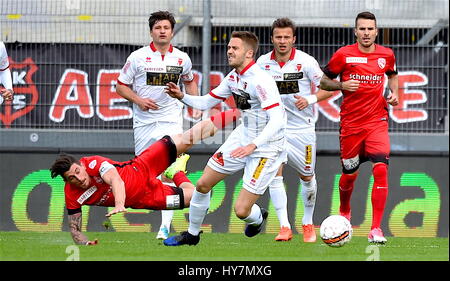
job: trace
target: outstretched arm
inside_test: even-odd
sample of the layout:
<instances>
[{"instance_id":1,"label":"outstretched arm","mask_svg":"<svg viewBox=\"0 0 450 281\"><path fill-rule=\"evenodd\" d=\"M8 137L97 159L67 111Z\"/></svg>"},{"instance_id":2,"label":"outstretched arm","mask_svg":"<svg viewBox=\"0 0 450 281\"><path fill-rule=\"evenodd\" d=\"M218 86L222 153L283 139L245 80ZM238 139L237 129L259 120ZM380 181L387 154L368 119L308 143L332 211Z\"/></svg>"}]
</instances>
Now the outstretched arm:
<instances>
[{"instance_id":1,"label":"outstretched arm","mask_svg":"<svg viewBox=\"0 0 450 281\"><path fill-rule=\"evenodd\" d=\"M186 151L196 143L202 140L212 136L218 131L222 129L232 123L236 123L240 116L240 111L237 109L231 109L219 113L214 115L209 118L197 123L190 129L184 132L183 134L171 135L171 137L176 145L178 154L184 153Z\"/></svg>"},{"instance_id":2,"label":"outstretched arm","mask_svg":"<svg viewBox=\"0 0 450 281\"><path fill-rule=\"evenodd\" d=\"M83 234L81 230L82 222L82 213L80 212L76 212L78 213L70 214L68 215L69 225L70 230L73 240L76 244L83 245L95 245L99 242L96 238L94 241L89 241L87 237Z\"/></svg>"}]
</instances>

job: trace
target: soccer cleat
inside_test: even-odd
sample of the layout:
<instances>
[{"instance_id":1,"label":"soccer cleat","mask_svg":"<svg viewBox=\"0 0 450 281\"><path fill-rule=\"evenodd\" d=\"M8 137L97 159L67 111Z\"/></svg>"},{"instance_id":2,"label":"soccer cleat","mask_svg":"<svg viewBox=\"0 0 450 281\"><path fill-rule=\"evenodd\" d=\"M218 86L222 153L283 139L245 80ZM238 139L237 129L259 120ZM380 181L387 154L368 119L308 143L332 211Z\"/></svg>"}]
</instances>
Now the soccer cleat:
<instances>
[{"instance_id":1,"label":"soccer cleat","mask_svg":"<svg viewBox=\"0 0 450 281\"><path fill-rule=\"evenodd\" d=\"M169 230L165 227L164 226L160 228L158 233L156 237L156 239L164 240L168 238L169 236Z\"/></svg>"},{"instance_id":2,"label":"soccer cleat","mask_svg":"<svg viewBox=\"0 0 450 281\"><path fill-rule=\"evenodd\" d=\"M182 154L177 158L175 162L170 165L164 172L164 176L172 180L176 173L177 173L180 171L186 172L187 161L189 160L190 156L191 155L186 154Z\"/></svg>"},{"instance_id":3,"label":"soccer cleat","mask_svg":"<svg viewBox=\"0 0 450 281\"><path fill-rule=\"evenodd\" d=\"M248 237L252 237L256 235L261 231L264 224L268 216L268 211L263 208L260 208L262 217L263 219L262 223L257 225L253 224L248 224L246 227L245 231L245 235Z\"/></svg>"},{"instance_id":4,"label":"soccer cleat","mask_svg":"<svg viewBox=\"0 0 450 281\"><path fill-rule=\"evenodd\" d=\"M285 226L282 226L280 230L278 235L275 237L275 241L289 241L291 240L293 236L292 231L289 227Z\"/></svg>"},{"instance_id":5,"label":"soccer cleat","mask_svg":"<svg viewBox=\"0 0 450 281\"><path fill-rule=\"evenodd\" d=\"M387 239L385 238L383 233L381 229L379 228L373 228L369 233L368 237L368 241L369 243L384 244L387 242Z\"/></svg>"},{"instance_id":6,"label":"soccer cleat","mask_svg":"<svg viewBox=\"0 0 450 281\"><path fill-rule=\"evenodd\" d=\"M199 235L195 236L186 231L184 231L179 235L173 236L168 238L163 241L164 245L169 246L193 245L197 245L199 243L200 239L200 234L204 231L200 231Z\"/></svg>"},{"instance_id":7,"label":"soccer cleat","mask_svg":"<svg viewBox=\"0 0 450 281\"><path fill-rule=\"evenodd\" d=\"M312 243L316 242L316 234L315 229L313 224L309 224L305 225L302 225L303 233L303 241L307 243Z\"/></svg>"}]
</instances>

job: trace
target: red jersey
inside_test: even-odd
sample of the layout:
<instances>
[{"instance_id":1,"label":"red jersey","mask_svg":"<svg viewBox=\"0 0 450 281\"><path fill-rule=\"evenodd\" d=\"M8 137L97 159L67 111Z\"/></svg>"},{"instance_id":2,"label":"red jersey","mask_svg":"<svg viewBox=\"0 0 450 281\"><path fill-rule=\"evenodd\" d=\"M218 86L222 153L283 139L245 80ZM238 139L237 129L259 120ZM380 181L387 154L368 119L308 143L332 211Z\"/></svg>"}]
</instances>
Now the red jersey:
<instances>
[{"instance_id":1,"label":"red jersey","mask_svg":"<svg viewBox=\"0 0 450 281\"><path fill-rule=\"evenodd\" d=\"M358 48L357 43L340 48L336 51L323 71L329 78L333 79L340 75L340 82L350 80L360 80L358 91L352 92L342 90L343 96L343 101L340 108L340 117L341 131L355 128L359 128L366 125L370 125L376 121L388 119L388 108L387 103L384 97L385 79L385 74L390 75L396 73L395 58L393 51L389 48L375 44L375 51L371 53L362 53Z\"/></svg>"},{"instance_id":2,"label":"red jersey","mask_svg":"<svg viewBox=\"0 0 450 281\"><path fill-rule=\"evenodd\" d=\"M110 169L115 167L124 183L126 196L125 203L125 207L130 207L136 209L153 209L157 210L169 208L183 208L183 202L171 203L166 197L176 194L183 193L180 188L174 188L169 186L165 186L157 177L172 163L176 160L177 154L176 146L171 138L167 136L154 143L141 154L129 161L119 162L100 156L83 157L79 160L84 166L90 178L90 187L85 189L66 183L65 188L65 195L66 207L69 211L80 209L82 205L93 205L111 207L115 206L115 200L111 186L107 184L103 181L102 176Z\"/></svg>"},{"instance_id":3,"label":"red jersey","mask_svg":"<svg viewBox=\"0 0 450 281\"><path fill-rule=\"evenodd\" d=\"M132 206L138 202L143 196L145 183L144 173L140 172L140 167L132 160L125 162L119 162L100 156L81 157L80 161L85 167L87 172L90 177L90 187L86 189L79 188L68 183L65 186L65 195L66 207L69 209L79 209L83 205L94 205L112 207L116 205L111 186L105 183L101 177L106 171L106 167L110 167L110 165L104 165L109 163L115 167L125 184L126 197L125 206L127 207Z\"/></svg>"}]
</instances>

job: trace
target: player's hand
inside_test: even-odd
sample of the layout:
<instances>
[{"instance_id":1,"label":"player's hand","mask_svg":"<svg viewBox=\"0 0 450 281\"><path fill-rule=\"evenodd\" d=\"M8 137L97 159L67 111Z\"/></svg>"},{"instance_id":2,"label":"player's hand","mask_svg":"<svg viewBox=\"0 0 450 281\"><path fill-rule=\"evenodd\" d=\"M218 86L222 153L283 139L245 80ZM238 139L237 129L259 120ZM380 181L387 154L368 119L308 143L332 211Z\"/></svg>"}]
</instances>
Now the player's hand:
<instances>
[{"instance_id":1,"label":"player's hand","mask_svg":"<svg viewBox=\"0 0 450 281\"><path fill-rule=\"evenodd\" d=\"M306 109L305 108L309 105L308 101L304 98L300 96L296 95L294 95L294 97L296 100L294 103L296 107L300 110Z\"/></svg>"},{"instance_id":2,"label":"player's hand","mask_svg":"<svg viewBox=\"0 0 450 281\"><path fill-rule=\"evenodd\" d=\"M356 91L359 87L360 81L356 80L348 80L344 82L342 82L342 90L350 91L352 92Z\"/></svg>"},{"instance_id":3,"label":"player's hand","mask_svg":"<svg viewBox=\"0 0 450 281\"><path fill-rule=\"evenodd\" d=\"M200 119L202 116L202 111L194 108L192 108L192 118L195 119Z\"/></svg>"},{"instance_id":4,"label":"player's hand","mask_svg":"<svg viewBox=\"0 0 450 281\"><path fill-rule=\"evenodd\" d=\"M13 99L13 91L6 89L1 89L0 91L1 95L4 99L5 101L9 101Z\"/></svg>"},{"instance_id":5,"label":"player's hand","mask_svg":"<svg viewBox=\"0 0 450 281\"><path fill-rule=\"evenodd\" d=\"M154 100L147 98L140 98L137 104L142 111L155 110L159 109L159 107Z\"/></svg>"},{"instance_id":6,"label":"player's hand","mask_svg":"<svg viewBox=\"0 0 450 281\"><path fill-rule=\"evenodd\" d=\"M107 214L104 216L109 217L115 214L119 213L123 213L127 212L125 207L123 206L117 206Z\"/></svg>"},{"instance_id":7,"label":"player's hand","mask_svg":"<svg viewBox=\"0 0 450 281\"><path fill-rule=\"evenodd\" d=\"M167 86L165 90L166 93L173 98L182 99L184 96L183 92L180 89L175 83L171 82L170 82L165 85Z\"/></svg>"},{"instance_id":8,"label":"player's hand","mask_svg":"<svg viewBox=\"0 0 450 281\"><path fill-rule=\"evenodd\" d=\"M387 103L393 106L397 106L399 103L399 99L397 94L390 93L390 94L387 98Z\"/></svg>"},{"instance_id":9,"label":"player's hand","mask_svg":"<svg viewBox=\"0 0 450 281\"><path fill-rule=\"evenodd\" d=\"M257 148L255 144L252 143L245 146L242 146L237 148L230 153L230 156L234 158L243 158L253 153L256 148Z\"/></svg>"},{"instance_id":10,"label":"player's hand","mask_svg":"<svg viewBox=\"0 0 450 281\"><path fill-rule=\"evenodd\" d=\"M98 239L93 240L95 241L90 241L86 242L86 245L89 246L97 245L98 243Z\"/></svg>"}]
</instances>

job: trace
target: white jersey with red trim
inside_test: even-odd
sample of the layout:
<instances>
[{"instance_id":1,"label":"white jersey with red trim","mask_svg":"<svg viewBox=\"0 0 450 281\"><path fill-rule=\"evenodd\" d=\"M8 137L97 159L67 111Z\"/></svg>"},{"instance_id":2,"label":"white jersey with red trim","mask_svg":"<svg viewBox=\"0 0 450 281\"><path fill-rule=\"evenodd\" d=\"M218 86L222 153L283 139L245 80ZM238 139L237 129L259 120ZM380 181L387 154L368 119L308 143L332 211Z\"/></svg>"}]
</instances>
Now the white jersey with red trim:
<instances>
[{"instance_id":1,"label":"white jersey with red trim","mask_svg":"<svg viewBox=\"0 0 450 281\"><path fill-rule=\"evenodd\" d=\"M7 53L6 48L3 42L0 42L0 71L2 71L8 68L9 66L9 62Z\"/></svg>"},{"instance_id":2,"label":"white jersey with red trim","mask_svg":"<svg viewBox=\"0 0 450 281\"><path fill-rule=\"evenodd\" d=\"M212 90L209 94L213 97L225 101L229 96L233 95L236 105L242 112L241 118L244 132L242 141L242 145L249 144L259 136L266 126L269 120L266 110L276 107L281 107L283 112L283 119L276 133L269 138L267 142L257 147L254 153L255 155L259 152L284 150L285 139L284 134L286 119L286 114L275 82L270 75L257 66L254 61L239 73L234 70L229 73L222 81L219 86Z\"/></svg>"},{"instance_id":3,"label":"white jersey with red trim","mask_svg":"<svg viewBox=\"0 0 450 281\"><path fill-rule=\"evenodd\" d=\"M324 74L315 58L304 52L293 48L291 54L289 61L285 63L278 63L275 59L274 50L259 57L257 64L274 78L276 82L283 102L287 112L287 130L292 131L315 131L314 111L313 104L302 110L297 109L294 102L297 100L294 95L305 97L311 95L312 87L319 87L321 78Z\"/></svg>"},{"instance_id":4,"label":"white jersey with red trim","mask_svg":"<svg viewBox=\"0 0 450 281\"><path fill-rule=\"evenodd\" d=\"M168 82L173 82L177 84L181 81L192 81L194 78L192 71L192 63L188 55L171 45L169 51L164 55L157 51L152 42L149 46L143 47L131 53L122 69L118 78L118 83L132 85L133 90L141 97L153 99L160 109L143 111L135 104L133 104L134 119L133 126L134 128L159 121L177 122L182 116L182 103L166 94L164 90Z\"/></svg>"}]
</instances>

